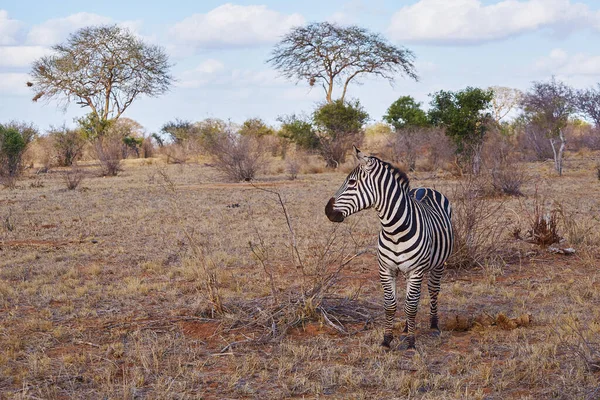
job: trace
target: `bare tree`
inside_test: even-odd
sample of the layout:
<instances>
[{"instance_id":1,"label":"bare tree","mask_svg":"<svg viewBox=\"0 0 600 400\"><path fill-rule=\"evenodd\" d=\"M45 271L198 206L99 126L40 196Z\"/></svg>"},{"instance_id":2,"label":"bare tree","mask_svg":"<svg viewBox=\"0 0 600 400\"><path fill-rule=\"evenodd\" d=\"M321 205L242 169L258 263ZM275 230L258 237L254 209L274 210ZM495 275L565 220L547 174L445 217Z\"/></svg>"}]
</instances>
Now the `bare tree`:
<instances>
[{"instance_id":1,"label":"bare tree","mask_svg":"<svg viewBox=\"0 0 600 400\"><path fill-rule=\"evenodd\" d=\"M553 78L548 82L533 82L533 86L523 97L521 104L528 119L534 124L538 126L545 131L553 150L555 169L561 177L562 176L563 166L563 156L566 145L565 129L567 125L569 117L576 111L576 97L573 88Z\"/></svg>"},{"instance_id":2,"label":"bare tree","mask_svg":"<svg viewBox=\"0 0 600 400\"><path fill-rule=\"evenodd\" d=\"M310 86L320 83L326 94L326 102L332 103L335 83L343 86L340 100L344 101L349 83L362 75L371 74L381 77L392 83L398 74L403 74L413 79L418 79L413 62L415 57L412 51L392 45L379 35L357 26L343 27L333 23L322 22L294 28L276 45L268 62L281 72L284 77L297 80L296 82L307 81Z\"/></svg>"},{"instance_id":3,"label":"bare tree","mask_svg":"<svg viewBox=\"0 0 600 400\"><path fill-rule=\"evenodd\" d=\"M593 87L586 89L581 90L577 92L577 107L580 113L584 114L584 115L592 120L594 124L596 129L600 129L600 82L597 87Z\"/></svg>"},{"instance_id":4,"label":"bare tree","mask_svg":"<svg viewBox=\"0 0 600 400\"><path fill-rule=\"evenodd\" d=\"M168 61L168 57L161 47L146 44L126 29L115 25L85 27L71 34L65 43L53 46L54 54L37 59L33 64L30 74L32 80L26 84L36 92L32 101L45 100L58 100L65 108L73 102L83 107L89 107L92 118L100 128L106 125L106 121L118 119L140 94L154 97L165 93L172 83L173 79L169 72L171 66Z\"/></svg>"},{"instance_id":5,"label":"bare tree","mask_svg":"<svg viewBox=\"0 0 600 400\"><path fill-rule=\"evenodd\" d=\"M491 110L492 118L499 124L504 117L505 117L512 111L518 107L524 94L520 90L513 88L497 86L493 86L487 89L493 91L493 96L491 102Z\"/></svg>"}]
</instances>

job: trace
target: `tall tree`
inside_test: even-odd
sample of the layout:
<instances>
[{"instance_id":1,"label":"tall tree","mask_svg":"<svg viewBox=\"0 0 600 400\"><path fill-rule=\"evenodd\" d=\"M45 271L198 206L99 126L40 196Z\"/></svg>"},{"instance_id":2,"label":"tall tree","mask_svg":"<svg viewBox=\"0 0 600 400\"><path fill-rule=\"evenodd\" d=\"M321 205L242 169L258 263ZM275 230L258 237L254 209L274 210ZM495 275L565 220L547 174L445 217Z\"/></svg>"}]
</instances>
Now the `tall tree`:
<instances>
[{"instance_id":1,"label":"tall tree","mask_svg":"<svg viewBox=\"0 0 600 400\"><path fill-rule=\"evenodd\" d=\"M445 127L446 135L450 137L457 146L457 153L470 163L474 174L479 174L481 163L481 151L486 134L489 129L489 124L491 117L489 110L493 95L493 91L477 88L468 87L459 92L440 91L432 95L431 107L429 113L430 120L435 125Z\"/></svg>"},{"instance_id":2,"label":"tall tree","mask_svg":"<svg viewBox=\"0 0 600 400\"><path fill-rule=\"evenodd\" d=\"M393 83L396 77L403 74L413 79L418 79L413 62L415 57L411 50L392 45L379 35L357 26L344 27L330 22L320 22L294 28L276 45L268 62L286 78L296 80L296 83L306 81L311 87L320 83L325 92L327 103L333 103L334 85L342 85L342 93L339 99L343 102L350 82L368 74L379 76Z\"/></svg>"},{"instance_id":3,"label":"tall tree","mask_svg":"<svg viewBox=\"0 0 600 400\"><path fill-rule=\"evenodd\" d=\"M568 123L569 117L575 113L576 109L576 98L574 90L569 86L562 82L558 81L553 77L549 82L533 82L532 86L528 92L524 94L521 104L528 119L534 124L545 131L553 150L555 170L561 175L563 171L563 158L566 142L565 129Z\"/></svg>"},{"instance_id":4,"label":"tall tree","mask_svg":"<svg viewBox=\"0 0 600 400\"><path fill-rule=\"evenodd\" d=\"M169 72L171 66L165 52L161 47L147 44L126 29L115 25L85 27L70 35L66 42L52 47L54 53L34 61L30 75L32 80L26 84L36 92L32 101L45 100L57 100L65 107L74 102L79 105L90 109L89 121L93 121L97 126L97 135L101 136L108 125L107 121L118 119L129 106L141 95L156 97L166 92L172 83L173 79Z\"/></svg>"},{"instance_id":5,"label":"tall tree","mask_svg":"<svg viewBox=\"0 0 600 400\"><path fill-rule=\"evenodd\" d=\"M577 92L577 108L579 111L581 113L592 120L596 128L600 130L600 83L595 87L590 87L590 88L581 90Z\"/></svg>"}]
</instances>

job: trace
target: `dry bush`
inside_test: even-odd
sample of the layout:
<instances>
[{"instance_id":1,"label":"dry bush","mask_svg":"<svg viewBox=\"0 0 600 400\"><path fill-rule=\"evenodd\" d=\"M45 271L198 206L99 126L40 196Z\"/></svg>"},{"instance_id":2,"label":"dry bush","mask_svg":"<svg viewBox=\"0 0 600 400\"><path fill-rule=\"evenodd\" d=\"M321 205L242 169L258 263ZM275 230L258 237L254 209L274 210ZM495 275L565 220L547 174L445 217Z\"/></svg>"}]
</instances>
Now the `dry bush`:
<instances>
[{"instance_id":1,"label":"dry bush","mask_svg":"<svg viewBox=\"0 0 600 400\"><path fill-rule=\"evenodd\" d=\"M242 136L229 130L216 137L208 147L210 153L215 163L215 167L225 175L230 181L249 181L253 179L260 170L264 170L268 162L261 138L249 136Z\"/></svg>"},{"instance_id":2,"label":"dry bush","mask_svg":"<svg viewBox=\"0 0 600 400\"><path fill-rule=\"evenodd\" d=\"M143 139L141 147L142 153L142 157L145 158L150 158L154 157L155 153L155 147L151 137L149 136Z\"/></svg>"},{"instance_id":3,"label":"dry bush","mask_svg":"<svg viewBox=\"0 0 600 400\"><path fill-rule=\"evenodd\" d=\"M496 131L491 133L484 146L483 153L483 160L485 165L489 168L493 190L497 193L513 196L524 196L520 189L527 181L527 174L520 161L519 155L513 142L513 138L505 136Z\"/></svg>"},{"instance_id":4,"label":"dry bush","mask_svg":"<svg viewBox=\"0 0 600 400\"><path fill-rule=\"evenodd\" d=\"M71 166L75 162L81 158L86 142L81 131L76 129L69 129L64 125L58 128L51 127L48 133L48 137L52 142L54 157L59 166Z\"/></svg>"},{"instance_id":5,"label":"dry bush","mask_svg":"<svg viewBox=\"0 0 600 400\"><path fill-rule=\"evenodd\" d=\"M300 162L297 158L294 157L286 159L286 171L290 180L294 180L297 178L299 171L300 173L301 164Z\"/></svg>"},{"instance_id":6,"label":"dry bush","mask_svg":"<svg viewBox=\"0 0 600 400\"><path fill-rule=\"evenodd\" d=\"M424 169L435 171L440 168L449 169L454 164L456 147L452 142L445 134L444 130L439 128L431 128L426 135L426 146L428 150L428 155L427 164L423 165Z\"/></svg>"},{"instance_id":7,"label":"dry bush","mask_svg":"<svg viewBox=\"0 0 600 400\"><path fill-rule=\"evenodd\" d=\"M72 166L64 175L64 181L66 186L68 190L75 190L80 184L84 178L84 174L82 170L76 166Z\"/></svg>"},{"instance_id":8,"label":"dry bush","mask_svg":"<svg viewBox=\"0 0 600 400\"><path fill-rule=\"evenodd\" d=\"M532 123L523 123L518 130L518 143L517 145L527 161L543 161L554 158L554 156L550 142L546 135L545 131Z\"/></svg>"},{"instance_id":9,"label":"dry bush","mask_svg":"<svg viewBox=\"0 0 600 400\"><path fill-rule=\"evenodd\" d=\"M421 148L427 140L428 129L420 127L409 127L397 131L393 134L388 136L388 142L386 146L386 154L392 162L396 163L401 162L405 164L409 171L414 171L416 167L417 157Z\"/></svg>"},{"instance_id":10,"label":"dry bush","mask_svg":"<svg viewBox=\"0 0 600 400\"><path fill-rule=\"evenodd\" d=\"M98 138L94 143L94 148L96 152L96 155L101 165L101 172L103 176L116 176L122 170L121 163L123 156L123 144L121 138L106 136L108 137Z\"/></svg>"},{"instance_id":11,"label":"dry bush","mask_svg":"<svg viewBox=\"0 0 600 400\"><path fill-rule=\"evenodd\" d=\"M454 233L454 250L447 263L449 268L468 268L476 266L483 266L498 259L501 255L503 248L503 238L507 228L503 217L505 210L503 201L496 201L485 196L487 183L482 177L476 177L469 175L458 183L451 194L451 202L453 209L452 221Z\"/></svg>"},{"instance_id":12,"label":"dry bush","mask_svg":"<svg viewBox=\"0 0 600 400\"><path fill-rule=\"evenodd\" d=\"M560 212L557 208L549 209L547 208L545 200L541 198L536 187L533 200L532 210L526 211L528 216L528 228L526 232L525 237L521 237L519 228L514 232L514 236L518 239L524 240L530 243L536 244L542 247L547 247L555 243L559 243L562 238L558 232Z\"/></svg>"}]
</instances>

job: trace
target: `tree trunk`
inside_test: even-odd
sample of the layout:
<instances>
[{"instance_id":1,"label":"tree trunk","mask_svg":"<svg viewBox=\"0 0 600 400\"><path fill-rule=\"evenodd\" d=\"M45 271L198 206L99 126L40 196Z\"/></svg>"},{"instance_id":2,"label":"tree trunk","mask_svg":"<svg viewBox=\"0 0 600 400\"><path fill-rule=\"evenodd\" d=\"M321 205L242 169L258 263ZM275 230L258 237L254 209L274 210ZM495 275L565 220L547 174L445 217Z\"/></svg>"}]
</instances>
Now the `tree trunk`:
<instances>
[{"instance_id":1,"label":"tree trunk","mask_svg":"<svg viewBox=\"0 0 600 400\"><path fill-rule=\"evenodd\" d=\"M481 144L479 145L475 145L473 149L472 164L472 169L473 175L479 175L480 172L482 159L481 158L481 153L483 145Z\"/></svg>"},{"instance_id":2,"label":"tree trunk","mask_svg":"<svg viewBox=\"0 0 600 400\"><path fill-rule=\"evenodd\" d=\"M562 129L559 131L559 135L561 142L558 153L559 161L559 165L558 173L559 171L559 176L562 176L563 166L563 159L564 151L566 147L566 139L563 131Z\"/></svg>"},{"instance_id":3,"label":"tree trunk","mask_svg":"<svg viewBox=\"0 0 600 400\"><path fill-rule=\"evenodd\" d=\"M563 164L563 158L564 152L566 145L566 139L562 130L559 131L560 147L556 148L555 138L550 138L550 141L553 152L554 158L554 164L556 172L558 172L559 176L562 176Z\"/></svg>"}]
</instances>

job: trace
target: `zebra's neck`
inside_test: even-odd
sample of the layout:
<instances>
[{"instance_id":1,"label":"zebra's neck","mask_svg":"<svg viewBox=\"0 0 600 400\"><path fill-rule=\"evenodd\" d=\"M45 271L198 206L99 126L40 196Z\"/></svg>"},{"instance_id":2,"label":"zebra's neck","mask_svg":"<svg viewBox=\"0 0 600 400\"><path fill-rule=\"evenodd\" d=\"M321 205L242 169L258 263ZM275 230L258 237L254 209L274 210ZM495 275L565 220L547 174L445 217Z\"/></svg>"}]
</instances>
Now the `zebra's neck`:
<instances>
[{"instance_id":1,"label":"zebra's neck","mask_svg":"<svg viewBox=\"0 0 600 400\"><path fill-rule=\"evenodd\" d=\"M403 231L409 229L412 223L412 219L414 204L410 199L408 193L410 189L408 177L404 173L388 164L381 165L381 170L375 185L375 201L374 206L377 211L384 231L396 234L399 230Z\"/></svg>"}]
</instances>

